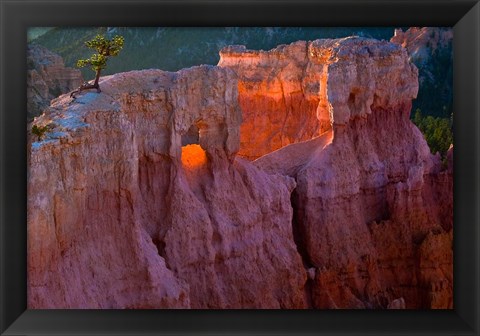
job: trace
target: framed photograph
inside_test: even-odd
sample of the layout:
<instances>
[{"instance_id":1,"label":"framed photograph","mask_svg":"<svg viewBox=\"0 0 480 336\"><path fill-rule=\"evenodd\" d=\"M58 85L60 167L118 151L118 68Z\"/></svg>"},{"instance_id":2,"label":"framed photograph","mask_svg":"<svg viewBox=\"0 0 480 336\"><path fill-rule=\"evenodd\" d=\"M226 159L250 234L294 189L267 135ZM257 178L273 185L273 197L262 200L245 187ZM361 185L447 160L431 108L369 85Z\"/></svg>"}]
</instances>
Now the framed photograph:
<instances>
[{"instance_id":1,"label":"framed photograph","mask_svg":"<svg viewBox=\"0 0 480 336\"><path fill-rule=\"evenodd\" d=\"M480 6L477 1L427 1L405 2L375 1L120 1L1 1L1 8L1 198L1 296L0 331L2 335L51 334L293 334L479 334L479 172Z\"/></svg>"}]
</instances>

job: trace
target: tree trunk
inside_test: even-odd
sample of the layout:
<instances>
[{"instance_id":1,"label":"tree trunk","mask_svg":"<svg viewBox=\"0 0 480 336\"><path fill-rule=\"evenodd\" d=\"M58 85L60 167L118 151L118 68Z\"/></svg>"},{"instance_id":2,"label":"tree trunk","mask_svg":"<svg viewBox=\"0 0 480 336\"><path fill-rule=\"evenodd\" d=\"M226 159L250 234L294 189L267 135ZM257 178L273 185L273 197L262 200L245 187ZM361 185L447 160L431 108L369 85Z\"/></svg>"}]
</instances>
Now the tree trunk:
<instances>
[{"instance_id":1,"label":"tree trunk","mask_svg":"<svg viewBox=\"0 0 480 336\"><path fill-rule=\"evenodd\" d=\"M99 87L99 81L101 70L102 69L98 69L96 73L95 82L94 81L93 87L97 89L98 92L102 92L101 91Z\"/></svg>"},{"instance_id":2,"label":"tree trunk","mask_svg":"<svg viewBox=\"0 0 480 336\"><path fill-rule=\"evenodd\" d=\"M98 71L97 69L95 80L93 84L88 84L90 83L86 82L79 87L79 88L75 90L70 93L70 97L75 98L76 93L80 92L84 90L93 89L97 89L97 92L100 93L101 91L99 85L99 81L101 70L100 68Z\"/></svg>"}]
</instances>

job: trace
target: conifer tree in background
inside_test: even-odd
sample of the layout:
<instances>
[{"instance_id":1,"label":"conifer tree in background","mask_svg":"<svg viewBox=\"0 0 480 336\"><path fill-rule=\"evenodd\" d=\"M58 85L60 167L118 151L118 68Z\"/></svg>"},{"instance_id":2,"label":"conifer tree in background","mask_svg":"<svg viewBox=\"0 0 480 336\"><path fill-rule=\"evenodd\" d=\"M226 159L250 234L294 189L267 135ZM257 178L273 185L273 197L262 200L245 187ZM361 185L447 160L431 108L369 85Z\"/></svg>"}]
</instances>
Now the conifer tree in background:
<instances>
[{"instance_id":1,"label":"conifer tree in background","mask_svg":"<svg viewBox=\"0 0 480 336\"><path fill-rule=\"evenodd\" d=\"M84 43L89 48L97 51L89 59L81 59L77 61L77 67L81 68L90 65L92 70L95 72L95 79L93 84L86 82L76 90L71 93L69 96L75 98L75 94L81 91L89 89L97 89L97 92L101 92L99 85L99 80L101 71L106 68L108 57L117 56L122 49L124 44L124 37L117 35L110 40L101 35L96 35L95 38Z\"/></svg>"},{"instance_id":2,"label":"conifer tree in background","mask_svg":"<svg viewBox=\"0 0 480 336\"><path fill-rule=\"evenodd\" d=\"M427 116L423 116L420 109L417 108L412 121L420 130L424 136L430 148L432 154L439 152L444 159L450 146L453 142L453 133L452 129L453 117L453 112L450 118L433 117L429 115Z\"/></svg>"}]
</instances>

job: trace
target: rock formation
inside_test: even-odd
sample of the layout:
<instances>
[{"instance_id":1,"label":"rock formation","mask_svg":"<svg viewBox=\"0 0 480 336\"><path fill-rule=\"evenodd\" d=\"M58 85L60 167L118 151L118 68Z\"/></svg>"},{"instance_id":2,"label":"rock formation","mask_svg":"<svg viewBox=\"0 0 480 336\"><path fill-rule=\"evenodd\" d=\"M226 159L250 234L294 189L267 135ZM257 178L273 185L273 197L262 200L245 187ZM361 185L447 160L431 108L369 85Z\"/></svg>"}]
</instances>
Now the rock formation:
<instances>
[{"instance_id":1,"label":"rock formation","mask_svg":"<svg viewBox=\"0 0 480 336\"><path fill-rule=\"evenodd\" d=\"M28 238L29 308L163 308L180 307L203 308L297 308L305 306L304 286L306 274L292 237L290 194L296 183L289 177L267 175L248 162L233 159L239 147L239 126L242 120L238 105L236 80L232 70L203 66L172 73L154 70L125 73L103 78L101 94L87 92L73 100L66 95L54 100L49 110L35 121L39 126L51 124L53 128L42 141L33 141L30 154L28 202ZM198 144L182 145L182 138L194 125L198 131Z\"/></svg>"},{"instance_id":2,"label":"rock formation","mask_svg":"<svg viewBox=\"0 0 480 336\"><path fill-rule=\"evenodd\" d=\"M438 48L447 48L453 39L453 31L451 28L431 27L411 27L404 32L402 29L395 29L394 36L389 40L392 42L398 44L407 49L408 52L411 58L423 62L427 61Z\"/></svg>"},{"instance_id":3,"label":"rock formation","mask_svg":"<svg viewBox=\"0 0 480 336\"><path fill-rule=\"evenodd\" d=\"M52 125L43 140L30 136L28 207L28 308L338 308L452 308L452 222L453 190L451 158L447 170L430 151L419 130L408 120L412 101L418 92L417 68L409 62L406 49L389 42L358 38L296 42L270 51L252 52L236 45L221 52L220 66L193 67L175 73L153 70L124 73L102 78L102 93L84 92L74 101L66 95L54 100L48 110L34 122L39 126Z\"/></svg>"},{"instance_id":4,"label":"rock formation","mask_svg":"<svg viewBox=\"0 0 480 336\"><path fill-rule=\"evenodd\" d=\"M420 88L417 99L414 101L413 110L420 109L424 115L431 115L446 118L450 118L453 111L453 29L445 27L412 27L405 31L396 28L394 36L389 40L394 43L398 44L407 49L410 61L414 63L419 70L419 78Z\"/></svg>"},{"instance_id":5,"label":"rock formation","mask_svg":"<svg viewBox=\"0 0 480 336\"><path fill-rule=\"evenodd\" d=\"M297 186L293 193L295 237L305 262L315 275L311 285L313 308L386 308L390 302L401 298L407 308L446 308L452 306L452 250L451 245L452 213L452 171L442 171L438 157L431 155L428 147L420 132L409 119L412 99L417 95L417 69L409 61L405 49L386 42L351 38L342 40L320 40L309 44L310 54L327 55L327 86L328 112L318 114L331 116L332 131L312 140L287 146L254 161L257 166L272 173L286 174L296 179Z\"/></svg>"},{"instance_id":6,"label":"rock formation","mask_svg":"<svg viewBox=\"0 0 480 336\"><path fill-rule=\"evenodd\" d=\"M314 56L319 62L311 62L311 54L314 50L309 50L309 44L303 40L287 46L283 45L267 52L246 50L244 46L233 46L225 48L220 51L220 57L219 66L231 68L237 73L239 80L239 100L245 121L241 126L241 147L239 155L250 159L254 159L291 143L312 139L330 127L329 116L321 113L326 111L326 98L327 64L321 60L328 55Z\"/></svg>"},{"instance_id":7,"label":"rock formation","mask_svg":"<svg viewBox=\"0 0 480 336\"><path fill-rule=\"evenodd\" d=\"M65 67L64 63L61 57L51 52L47 49L39 45L33 44L29 44L27 48L27 116L29 120L41 114L43 110L49 106L52 99L81 85L83 81L80 70Z\"/></svg>"},{"instance_id":8,"label":"rock formation","mask_svg":"<svg viewBox=\"0 0 480 336\"><path fill-rule=\"evenodd\" d=\"M244 46L231 46L221 50L218 66L231 68L238 75L240 104L244 115L244 122L241 127L241 148L239 154L250 159L254 159L289 144L309 140L331 129L332 118L328 104L335 104L340 99L344 99L336 109L335 123L343 123L353 114L367 114L375 96L370 92L375 89L366 85L375 74L356 72L356 68L344 69L345 77L329 78L333 68L340 67L332 54L333 47L337 46L339 55L348 54L350 48L357 43L358 39L338 39L336 40L319 40L311 42L300 41L287 45L282 45L269 51L258 51L246 50ZM378 45L370 41L370 50L364 41L357 55L352 53L351 57L357 57L368 68L374 68L378 64L372 64L372 58L367 57L369 52L379 53L378 57L387 58L391 53L399 54L399 48L386 42ZM347 97L340 96L336 97L336 91L347 81L357 81ZM401 80L407 82L414 79L398 70L394 76L405 76ZM389 99L396 99L397 92L387 92L382 95ZM391 91L394 86L385 85L386 89ZM362 100L366 97L371 100ZM418 90L414 85L413 90ZM410 93L411 98L415 97Z\"/></svg>"}]
</instances>

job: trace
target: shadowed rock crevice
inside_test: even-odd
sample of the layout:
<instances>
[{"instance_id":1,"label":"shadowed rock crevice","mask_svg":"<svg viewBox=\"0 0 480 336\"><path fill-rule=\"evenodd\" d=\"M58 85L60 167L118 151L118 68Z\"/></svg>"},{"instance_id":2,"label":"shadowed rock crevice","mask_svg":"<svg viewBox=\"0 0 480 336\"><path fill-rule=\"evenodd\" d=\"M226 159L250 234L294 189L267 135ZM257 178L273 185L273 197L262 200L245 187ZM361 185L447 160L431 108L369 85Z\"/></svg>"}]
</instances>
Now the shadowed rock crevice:
<instances>
[{"instance_id":1,"label":"shadowed rock crevice","mask_svg":"<svg viewBox=\"0 0 480 336\"><path fill-rule=\"evenodd\" d=\"M294 189L291 194L291 198L290 199L293 212L292 219L292 232L295 244L298 252L302 258L303 264L305 269L307 270L315 266L314 265L309 258L308 252L306 248L306 237L302 227L303 220L301 210L301 206L299 206L298 201L299 196L296 193L296 189Z\"/></svg>"},{"instance_id":2,"label":"shadowed rock crevice","mask_svg":"<svg viewBox=\"0 0 480 336\"><path fill-rule=\"evenodd\" d=\"M309 258L308 252L306 249L306 238L302 229L302 225L303 221L302 216L299 212L301 208L298 204L298 196L296 193L296 189L293 189L291 193L290 199L293 213L292 214L292 230L293 238L298 254L302 257L303 266L307 274L307 280L305 284L304 291L306 306L306 308L313 308L313 290L315 274L315 268L313 264Z\"/></svg>"}]
</instances>

